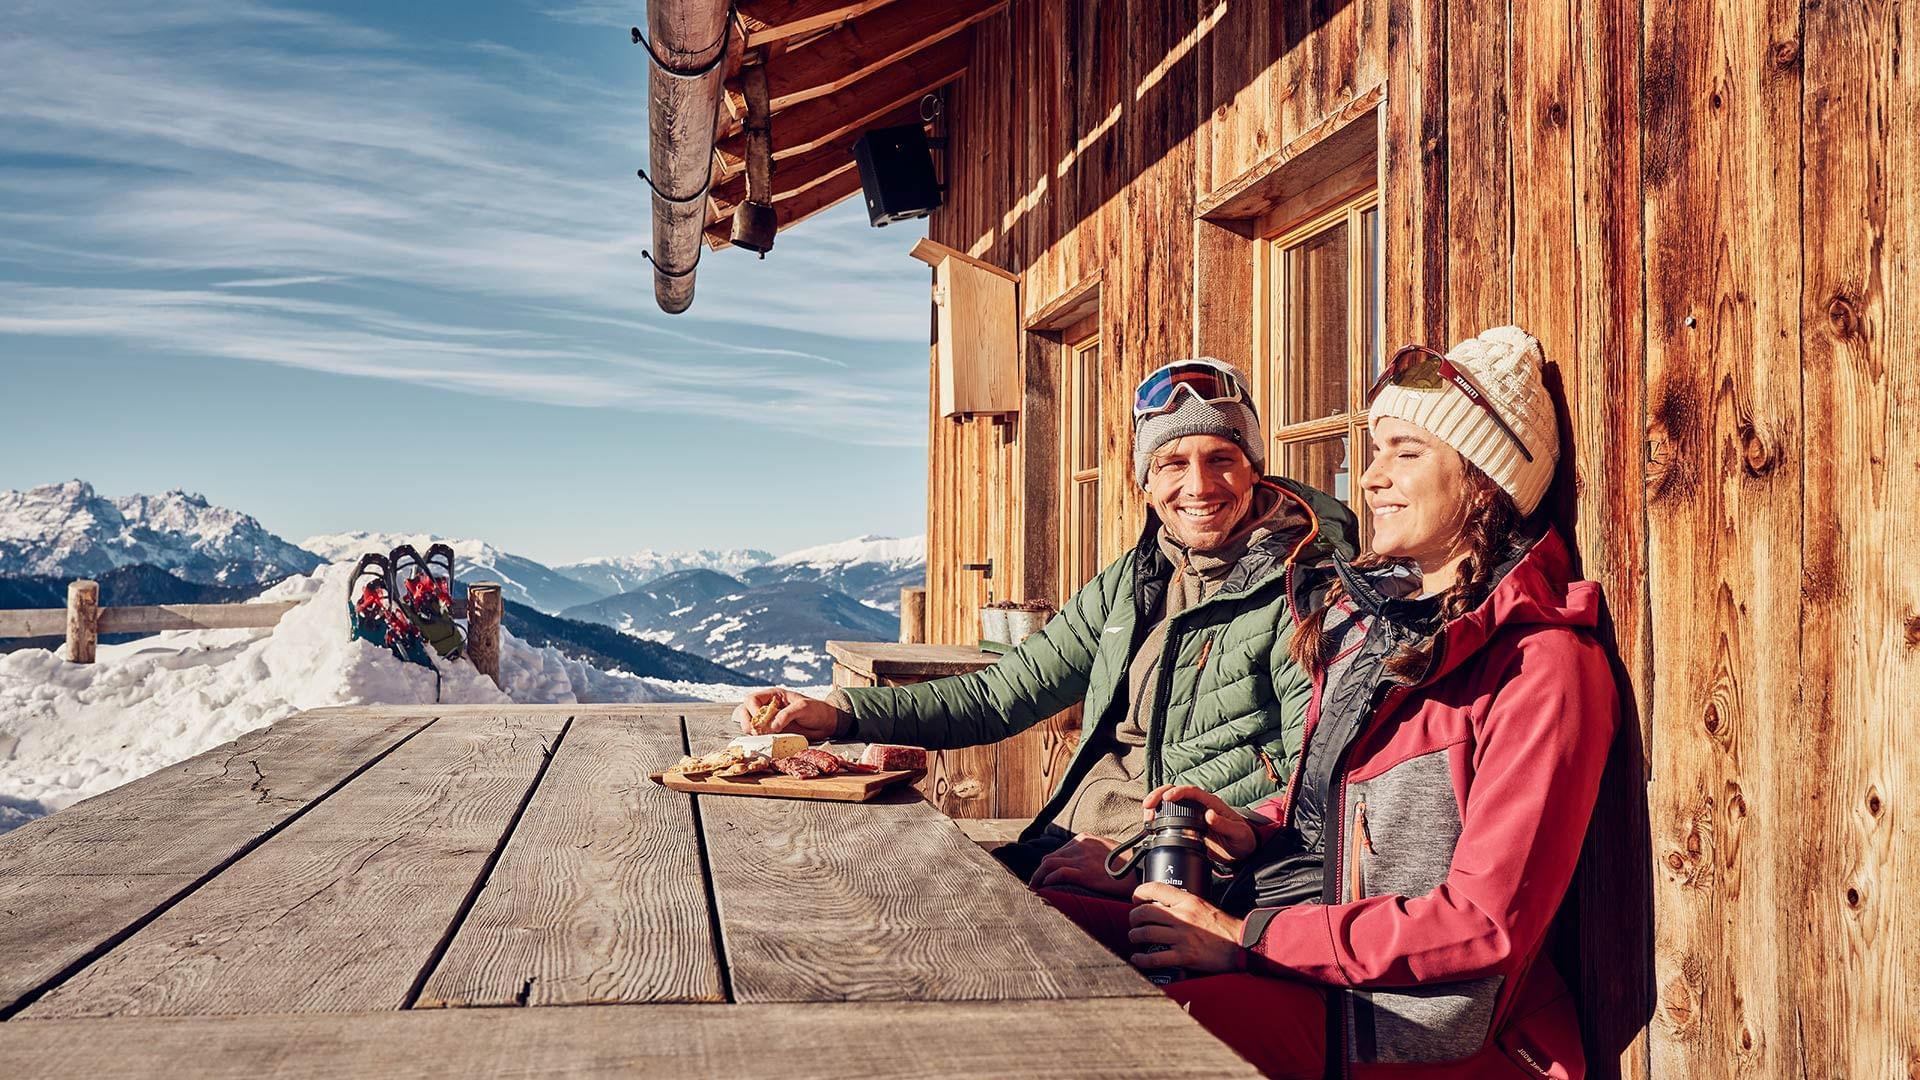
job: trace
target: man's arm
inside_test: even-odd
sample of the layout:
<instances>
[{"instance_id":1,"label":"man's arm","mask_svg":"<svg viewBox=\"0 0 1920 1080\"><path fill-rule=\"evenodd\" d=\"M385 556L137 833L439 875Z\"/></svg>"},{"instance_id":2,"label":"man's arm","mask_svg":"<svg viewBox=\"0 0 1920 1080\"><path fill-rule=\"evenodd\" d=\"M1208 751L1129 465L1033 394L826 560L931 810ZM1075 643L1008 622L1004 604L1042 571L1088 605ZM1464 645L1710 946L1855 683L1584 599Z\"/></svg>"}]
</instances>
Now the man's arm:
<instances>
[{"instance_id":1,"label":"man's arm","mask_svg":"<svg viewBox=\"0 0 1920 1080\"><path fill-rule=\"evenodd\" d=\"M973 673L899 687L855 687L835 696L834 703L854 718L846 737L873 742L897 742L941 749L979 745L1001 741L1082 700L1109 615L1126 575L1127 558L1122 558L1081 589L1052 620L992 666Z\"/></svg>"}]
</instances>

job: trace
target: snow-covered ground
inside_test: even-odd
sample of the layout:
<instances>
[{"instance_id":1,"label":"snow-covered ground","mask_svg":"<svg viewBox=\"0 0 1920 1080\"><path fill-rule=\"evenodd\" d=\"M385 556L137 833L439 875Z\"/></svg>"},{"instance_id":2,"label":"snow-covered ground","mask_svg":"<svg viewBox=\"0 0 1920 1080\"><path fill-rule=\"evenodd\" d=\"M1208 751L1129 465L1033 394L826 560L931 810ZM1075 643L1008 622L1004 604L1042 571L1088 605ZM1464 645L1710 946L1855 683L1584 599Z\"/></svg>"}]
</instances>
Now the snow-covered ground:
<instances>
[{"instance_id":1,"label":"snow-covered ground","mask_svg":"<svg viewBox=\"0 0 1920 1080\"><path fill-rule=\"evenodd\" d=\"M0 831L169 765L304 709L347 704L421 704L444 703L617 703L671 701L738 701L745 691L740 686L676 682L599 670L549 648L534 649L502 629L501 691L465 661L443 662L438 688L434 673L348 635L344 600L349 564L340 563L280 583L260 599L306 599L272 630L175 631L121 646L102 645L94 665L72 665L46 649L0 654Z\"/></svg>"}]
</instances>

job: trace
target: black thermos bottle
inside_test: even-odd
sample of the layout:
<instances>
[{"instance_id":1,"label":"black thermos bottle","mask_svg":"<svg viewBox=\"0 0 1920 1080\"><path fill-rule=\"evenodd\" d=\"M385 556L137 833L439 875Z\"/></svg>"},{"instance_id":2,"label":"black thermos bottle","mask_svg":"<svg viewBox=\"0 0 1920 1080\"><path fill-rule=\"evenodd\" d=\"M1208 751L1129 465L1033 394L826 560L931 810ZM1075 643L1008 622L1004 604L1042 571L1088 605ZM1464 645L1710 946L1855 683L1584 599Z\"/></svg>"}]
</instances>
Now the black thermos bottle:
<instances>
[{"instance_id":1,"label":"black thermos bottle","mask_svg":"<svg viewBox=\"0 0 1920 1080\"><path fill-rule=\"evenodd\" d=\"M1205 848L1205 809L1200 805L1184 801L1166 801L1157 807L1152 821L1134 838L1110 854L1107 871L1115 878L1123 877L1138 868L1143 881L1167 883L1206 900L1209 891L1210 865ZM1146 977L1162 986L1185 977L1182 968L1156 969ZM1124 865L1115 869L1113 859L1137 843L1139 850ZM1168 946L1146 946L1142 951L1157 951Z\"/></svg>"}]
</instances>

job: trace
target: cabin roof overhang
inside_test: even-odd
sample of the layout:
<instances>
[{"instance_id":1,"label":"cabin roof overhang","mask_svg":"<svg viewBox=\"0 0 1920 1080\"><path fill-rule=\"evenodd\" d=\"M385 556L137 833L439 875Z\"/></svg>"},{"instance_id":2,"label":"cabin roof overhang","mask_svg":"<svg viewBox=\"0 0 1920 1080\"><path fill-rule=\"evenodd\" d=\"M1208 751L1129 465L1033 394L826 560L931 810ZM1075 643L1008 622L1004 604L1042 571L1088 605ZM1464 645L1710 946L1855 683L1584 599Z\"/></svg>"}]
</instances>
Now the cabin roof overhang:
<instances>
[{"instance_id":1,"label":"cabin roof overhang","mask_svg":"<svg viewBox=\"0 0 1920 1080\"><path fill-rule=\"evenodd\" d=\"M656 266L656 290L667 310L682 310L691 299L691 274L698 255L685 234L697 227L699 239L715 249L729 245L734 213L751 193L772 204L777 230L784 230L861 191L852 145L867 129L929 122L920 106L924 98L961 78L972 56L972 27L1003 9L1007 0L945 0L939 4L902 0L737 0L732 9L729 48L717 67L722 73L717 100L695 101L694 108L712 101L716 119L712 129L669 121L689 104L671 94L696 92L692 86L650 94L650 126L657 143L650 152L659 174L662 161L688 162L697 176L701 157L707 159L704 205L694 214L686 199L677 213L655 193L653 250L679 252L686 265ZM750 118L766 114L768 174L763 183L748 176L756 150L750 136L762 126ZM649 0L649 18L654 25L688 7L701 8L725 0ZM679 307L668 305L669 291L680 297ZM765 106L749 103L764 92Z\"/></svg>"}]
</instances>

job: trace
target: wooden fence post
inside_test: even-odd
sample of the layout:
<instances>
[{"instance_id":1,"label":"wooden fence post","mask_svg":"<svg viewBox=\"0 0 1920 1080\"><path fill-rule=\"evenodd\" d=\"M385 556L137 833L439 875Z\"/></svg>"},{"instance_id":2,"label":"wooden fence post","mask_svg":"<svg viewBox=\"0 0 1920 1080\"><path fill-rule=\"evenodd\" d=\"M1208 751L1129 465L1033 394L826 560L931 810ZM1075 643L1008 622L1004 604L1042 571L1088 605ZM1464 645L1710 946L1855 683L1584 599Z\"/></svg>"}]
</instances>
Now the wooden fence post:
<instances>
[{"instance_id":1,"label":"wooden fence post","mask_svg":"<svg viewBox=\"0 0 1920 1080\"><path fill-rule=\"evenodd\" d=\"M466 649L468 657L478 671L492 679L497 688L500 684L499 665L499 630L502 611L501 586L493 582L478 582L469 587L467 595L469 618Z\"/></svg>"},{"instance_id":2,"label":"wooden fence post","mask_svg":"<svg viewBox=\"0 0 1920 1080\"><path fill-rule=\"evenodd\" d=\"M82 579L70 582L67 605L66 642L67 660L72 663L88 664L95 663L99 616L98 598L99 586L95 581Z\"/></svg>"},{"instance_id":3,"label":"wooden fence post","mask_svg":"<svg viewBox=\"0 0 1920 1080\"><path fill-rule=\"evenodd\" d=\"M908 587L900 589L900 642L917 644L926 642L926 589L921 587Z\"/></svg>"}]
</instances>

